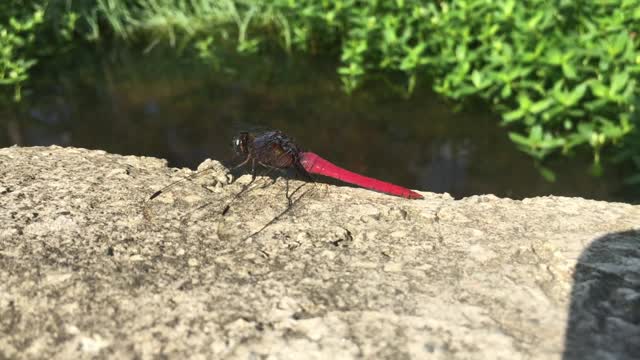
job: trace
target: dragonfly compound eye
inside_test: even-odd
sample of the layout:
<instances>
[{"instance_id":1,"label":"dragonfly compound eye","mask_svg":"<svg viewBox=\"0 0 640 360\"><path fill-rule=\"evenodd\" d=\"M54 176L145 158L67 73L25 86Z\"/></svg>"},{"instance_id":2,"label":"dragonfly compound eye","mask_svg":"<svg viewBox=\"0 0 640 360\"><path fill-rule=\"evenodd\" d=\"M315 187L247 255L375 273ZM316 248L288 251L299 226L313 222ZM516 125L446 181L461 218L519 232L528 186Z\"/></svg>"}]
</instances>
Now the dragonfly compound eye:
<instances>
[{"instance_id":1,"label":"dragonfly compound eye","mask_svg":"<svg viewBox=\"0 0 640 360\"><path fill-rule=\"evenodd\" d=\"M246 155L247 153L247 140L248 134L244 132L243 132L233 139L232 144L233 149L236 154L239 155Z\"/></svg>"}]
</instances>

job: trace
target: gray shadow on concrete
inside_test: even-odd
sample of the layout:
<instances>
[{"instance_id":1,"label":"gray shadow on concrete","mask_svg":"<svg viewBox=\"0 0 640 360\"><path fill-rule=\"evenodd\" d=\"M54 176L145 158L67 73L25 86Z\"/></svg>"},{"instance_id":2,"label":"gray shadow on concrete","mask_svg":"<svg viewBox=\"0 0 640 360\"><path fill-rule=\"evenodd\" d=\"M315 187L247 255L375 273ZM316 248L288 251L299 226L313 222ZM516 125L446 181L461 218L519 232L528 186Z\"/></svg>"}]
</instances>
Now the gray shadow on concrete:
<instances>
[{"instance_id":1,"label":"gray shadow on concrete","mask_svg":"<svg viewBox=\"0 0 640 360\"><path fill-rule=\"evenodd\" d=\"M566 360L589 359L640 359L640 231L629 231L609 234L595 240L580 256L574 275L569 317L565 341L565 351L562 358Z\"/></svg>"}]
</instances>

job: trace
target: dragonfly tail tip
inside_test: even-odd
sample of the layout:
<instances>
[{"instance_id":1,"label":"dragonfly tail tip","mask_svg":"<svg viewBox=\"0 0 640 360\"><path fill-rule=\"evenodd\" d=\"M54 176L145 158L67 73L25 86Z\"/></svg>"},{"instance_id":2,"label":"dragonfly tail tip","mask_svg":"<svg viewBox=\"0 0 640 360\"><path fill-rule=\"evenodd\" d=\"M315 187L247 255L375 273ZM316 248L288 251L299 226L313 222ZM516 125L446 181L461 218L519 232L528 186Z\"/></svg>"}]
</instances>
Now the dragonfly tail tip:
<instances>
[{"instance_id":1,"label":"dragonfly tail tip","mask_svg":"<svg viewBox=\"0 0 640 360\"><path fill-rule=\"evenodd\" d=\"M424 199L424 196L416 192L413 192L413 191L409 194L408 198L410 199L414 199L419 200Z\"/></svg>"}]
</instances>

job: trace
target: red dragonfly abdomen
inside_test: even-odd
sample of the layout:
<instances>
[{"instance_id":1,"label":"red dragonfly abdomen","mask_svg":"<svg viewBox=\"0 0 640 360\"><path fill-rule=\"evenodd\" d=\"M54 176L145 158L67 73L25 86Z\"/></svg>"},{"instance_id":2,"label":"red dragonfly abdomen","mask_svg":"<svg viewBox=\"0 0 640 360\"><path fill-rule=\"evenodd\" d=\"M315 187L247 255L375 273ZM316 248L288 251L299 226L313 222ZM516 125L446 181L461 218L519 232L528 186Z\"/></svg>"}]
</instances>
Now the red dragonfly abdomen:
<instances>
[{"instance_id":1,"label":"red dragonfly abdomen","mask_svg":"<svg viewBox=\"0 0 640 360\"><path fill-rule=\"evenodd\" d=\"M322 158L317 154L310 152L300 152L300 162L306 171L310 173L331 177L345 182L365 188L393 195L411 199L424 199L422 195L403 187L355 173L340 167Z\"/></svg>"}]
</instances>

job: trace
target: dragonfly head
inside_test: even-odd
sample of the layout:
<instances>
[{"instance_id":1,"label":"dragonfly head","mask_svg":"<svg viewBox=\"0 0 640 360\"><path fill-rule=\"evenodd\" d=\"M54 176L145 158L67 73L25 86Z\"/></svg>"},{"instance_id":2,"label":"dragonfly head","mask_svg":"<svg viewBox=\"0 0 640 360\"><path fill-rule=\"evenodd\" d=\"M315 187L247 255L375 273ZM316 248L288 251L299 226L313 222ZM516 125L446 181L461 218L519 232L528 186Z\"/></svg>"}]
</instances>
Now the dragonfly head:
<instances>
[{"instance_id":1,"label":"dragonfly head","mask_svg":"<svg viewBox=\"0 0 640 360\"><path fill-rule=\"evenodd\" d=\"M236 154L240 156L241 155L245 156L249 154L249 150L248 145L249 147L250 136L248 132L241 132L238 136L234 137L232 143L233 149Z\"/></svg>"}]
</instances>

